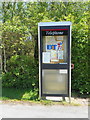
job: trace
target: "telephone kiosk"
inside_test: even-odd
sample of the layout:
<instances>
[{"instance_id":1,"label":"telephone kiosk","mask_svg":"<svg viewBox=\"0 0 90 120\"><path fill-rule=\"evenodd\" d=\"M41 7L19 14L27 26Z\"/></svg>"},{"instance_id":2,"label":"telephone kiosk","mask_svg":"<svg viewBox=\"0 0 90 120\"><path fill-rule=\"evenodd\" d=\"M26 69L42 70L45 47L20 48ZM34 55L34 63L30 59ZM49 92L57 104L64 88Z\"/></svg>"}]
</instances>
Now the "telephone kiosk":
<instances>
[{"instance_id":1,"label":"telephone kiosk","mask_svg":"<svg viewBox=\"0 0 90 120\"><path fill-rule=\"evenodd\" d=\"M71 22L67 21L68 22L44 22L38 23L38 36L39 54L39 94L40 98L48 96L54 96L69 97L69 101L71 97Z\"/></svg>"}]
</instances>

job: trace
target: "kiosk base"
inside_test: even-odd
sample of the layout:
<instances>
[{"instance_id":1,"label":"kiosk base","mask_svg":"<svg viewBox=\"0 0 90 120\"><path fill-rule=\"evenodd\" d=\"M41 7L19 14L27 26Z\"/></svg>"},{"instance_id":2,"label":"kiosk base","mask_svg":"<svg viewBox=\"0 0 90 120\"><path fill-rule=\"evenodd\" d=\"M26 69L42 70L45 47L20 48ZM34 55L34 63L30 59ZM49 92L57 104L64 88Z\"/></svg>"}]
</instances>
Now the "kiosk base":
<instances>
[{"instance_id":1,"label":"kiosk base","mask_svg":"<svg viewBox=\"0 0 90 120\"><path fill-rule=\"evenodd\" d=\"M55 97L47 96L45 97L46 96L42 97L42 100L50 100L56 102L60 102L65 101L71 103L71 97Z\"/></svg>"}]
</instances>

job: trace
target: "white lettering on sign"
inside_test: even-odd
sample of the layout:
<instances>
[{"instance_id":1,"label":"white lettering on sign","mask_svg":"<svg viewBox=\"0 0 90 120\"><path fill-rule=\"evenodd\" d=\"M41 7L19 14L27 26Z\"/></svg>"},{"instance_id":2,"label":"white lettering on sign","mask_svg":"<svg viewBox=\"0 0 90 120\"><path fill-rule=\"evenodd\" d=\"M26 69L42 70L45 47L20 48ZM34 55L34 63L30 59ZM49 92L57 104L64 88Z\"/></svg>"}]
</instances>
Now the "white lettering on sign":
<instances>
[{"instance_id":1,"label":"white lettering on sign","mask_svg":"<svg viewBox=\"0 0 90 120\"><path fill-rule=\"evenodd\" d=\"M46 31L46 35L63 35L63 32L59 32L55 31L51 32L53 31Z\"/></svg>"}]
</instances>

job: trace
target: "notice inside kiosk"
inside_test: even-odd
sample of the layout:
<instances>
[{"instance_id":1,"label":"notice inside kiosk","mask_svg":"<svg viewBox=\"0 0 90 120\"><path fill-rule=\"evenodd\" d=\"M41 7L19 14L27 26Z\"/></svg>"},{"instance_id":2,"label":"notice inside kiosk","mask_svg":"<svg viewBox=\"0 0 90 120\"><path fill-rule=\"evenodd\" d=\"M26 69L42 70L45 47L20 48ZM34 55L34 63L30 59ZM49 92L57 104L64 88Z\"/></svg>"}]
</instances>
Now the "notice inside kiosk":
<instances>
[{"instance_id":1,"label":"notice inside kiosk","mask_svg":"<svg viewBox=\"0 0 90 120\"><path fill-rule=\"evenodd\" d=\"M63 64L61 63L67 64L67 38L68 40L67 35L59 35L55 36L57 35L50 36L50 33L49 36L43 36L43 53L42 58L43 56L42 60L43 58L43 63L54 64ZM47 31L42 31L45 32Z\"/></svg>"}]
</instances>

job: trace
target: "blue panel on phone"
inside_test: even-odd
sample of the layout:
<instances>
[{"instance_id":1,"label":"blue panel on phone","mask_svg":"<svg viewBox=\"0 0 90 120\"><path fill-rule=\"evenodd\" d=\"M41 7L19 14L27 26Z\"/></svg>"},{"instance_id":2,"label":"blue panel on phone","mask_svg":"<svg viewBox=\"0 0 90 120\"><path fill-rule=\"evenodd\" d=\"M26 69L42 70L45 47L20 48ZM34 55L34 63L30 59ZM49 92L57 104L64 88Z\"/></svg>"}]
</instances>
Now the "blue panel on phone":
<instances>
[{"instance_id":1,"label":"blue panel on phone","mask_svg":"<svg viewBox=\"0 0 90 120\"><path fill-rule=\"evenodd\" d=\"M47 45L47 50L51 50L52 46L53 45Z\"/></svg>"},{"instance_id":2,"label":"blue panel on phone","mask_svg":"<svg viewBox=\"0 0 90 120\"><path fill-rule=\"evenodd\" d=\"M57 45L54 45L54 49L56 50Z\"/></svg>"},{"instance_id":3,"label":"blue panel on phone","mask_svg":"<svg viewBox=\"0 0 90 120\"><path fill-rule=\"evenodd\" d=\"M60 42L60 45L62 45L62 42Z\"/></svg>"}]
</instances>

